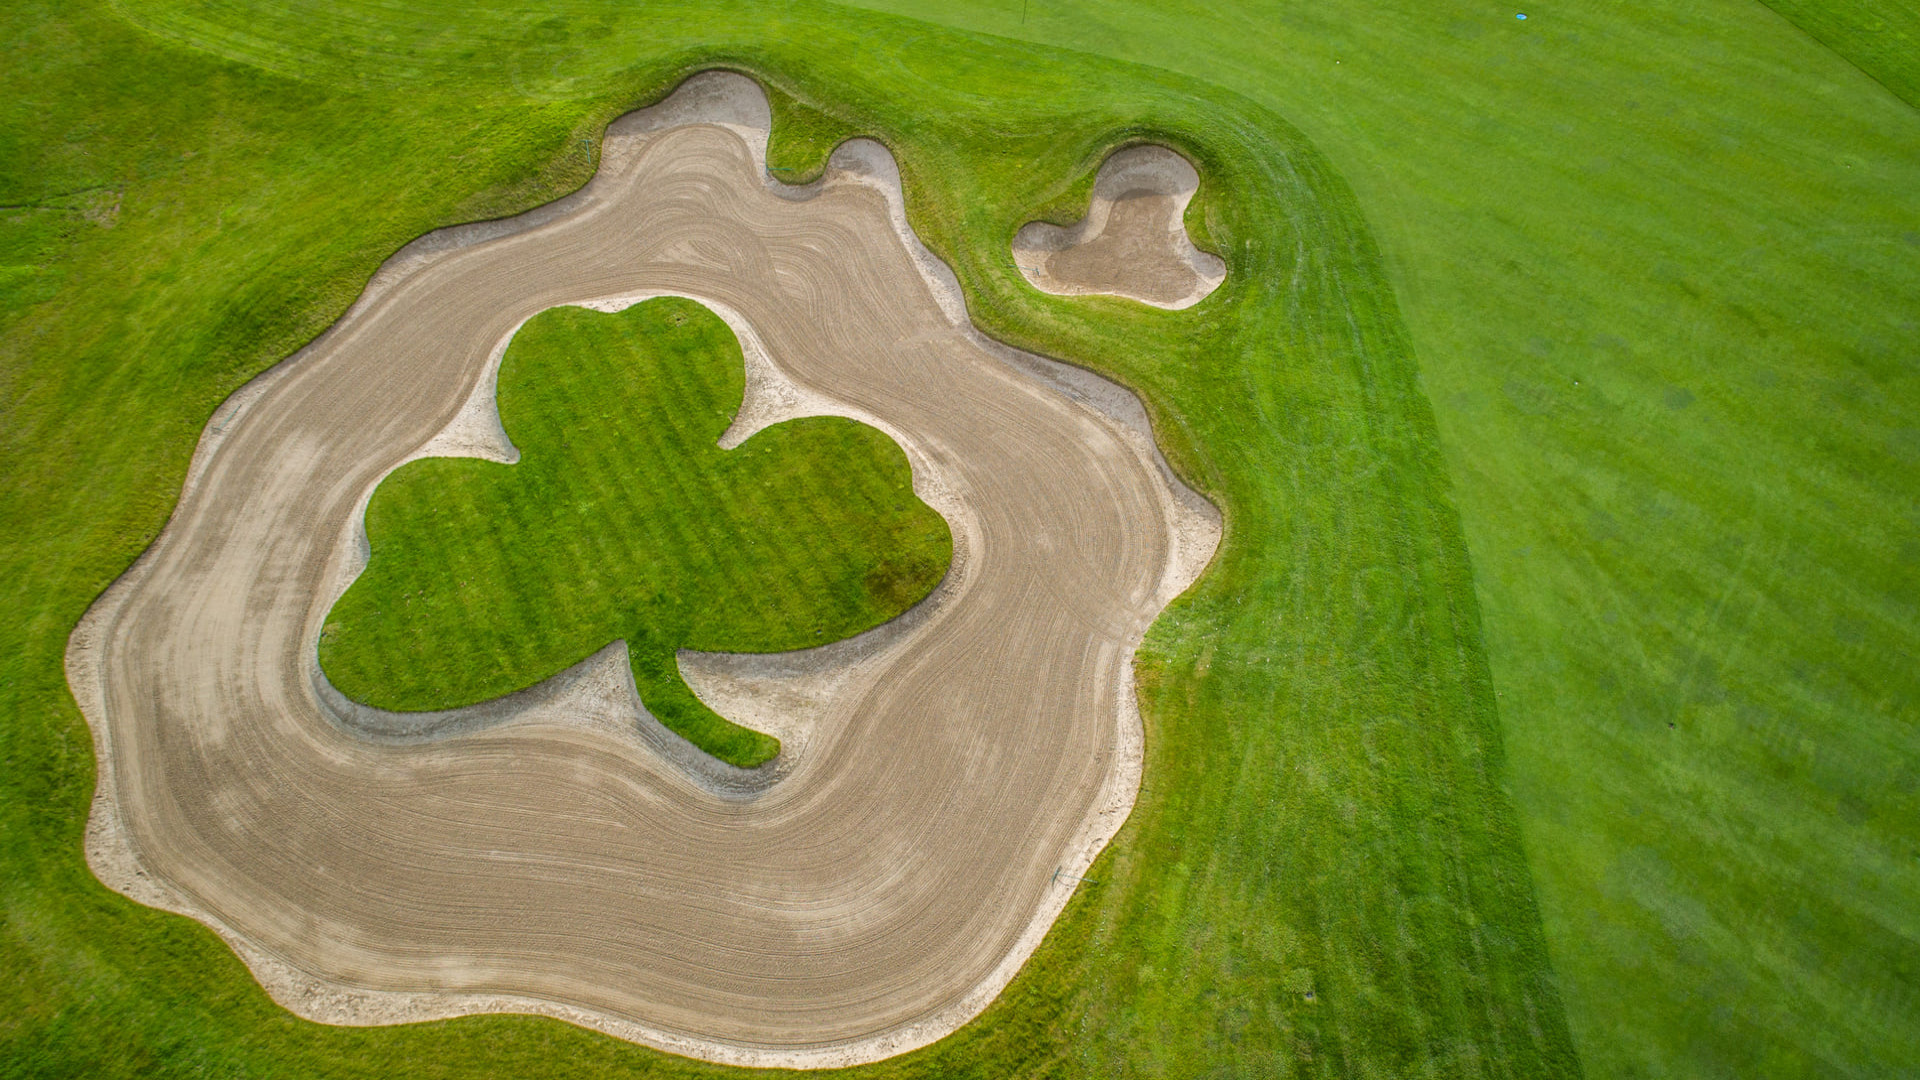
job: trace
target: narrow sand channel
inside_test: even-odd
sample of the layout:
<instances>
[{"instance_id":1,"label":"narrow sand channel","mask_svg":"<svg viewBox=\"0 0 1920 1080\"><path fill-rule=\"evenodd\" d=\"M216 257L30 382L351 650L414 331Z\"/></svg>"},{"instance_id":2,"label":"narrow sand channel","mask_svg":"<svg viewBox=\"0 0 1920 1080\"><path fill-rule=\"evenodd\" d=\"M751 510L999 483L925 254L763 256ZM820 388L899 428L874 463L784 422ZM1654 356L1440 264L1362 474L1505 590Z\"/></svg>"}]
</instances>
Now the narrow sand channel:
<instances>
[{"instance_id":1,"label":"narrow sand channel","mask_svg":"<svg viewBox=\"0 0 1920 1080\"><path fill-rule=\"evenodd\" d=\"M95 604L69 642L68 672L102 761L87 854L100 879L137 900L197 917L223 935L281 1004L316 1021L373 1025L500 1010L545 1014L715 1062L812 1067L875 1060L931 1042L980 1013L1030 954L1070 896L1055 869L1083 870L1124 821L1138 787L1141 729L1131 694L1131 656L1148 624L1212 556L1218 518L1164 470L1137 400L1103 379L986 341L967 324L952 277L907 231L893 161L874 143L848 144L819 185L786 190L765 176L766 101L743 77L708 73L609 129L600 173L584 191L516 219L432 233L389 261L354 308L319 341L235 394L207 427L176 513L152 549ZM908 450L918 490L954 527L956 569L930 602L872 634L805 655L687 658L690 681L720 709L793 739L776 777L727 778L658 736L620 673L618 643L539 688L420 740L371 738L317 676L316 643L327 610L365 563L362 513L372 488L397 465L428 452L511 459L490 400L499 352L522 321L557 304L618 305L659 293L689 296L721 311L749 346L749 396L731 436L793 414L836 411L880 425Z\"/></svg>"}]
</instances>

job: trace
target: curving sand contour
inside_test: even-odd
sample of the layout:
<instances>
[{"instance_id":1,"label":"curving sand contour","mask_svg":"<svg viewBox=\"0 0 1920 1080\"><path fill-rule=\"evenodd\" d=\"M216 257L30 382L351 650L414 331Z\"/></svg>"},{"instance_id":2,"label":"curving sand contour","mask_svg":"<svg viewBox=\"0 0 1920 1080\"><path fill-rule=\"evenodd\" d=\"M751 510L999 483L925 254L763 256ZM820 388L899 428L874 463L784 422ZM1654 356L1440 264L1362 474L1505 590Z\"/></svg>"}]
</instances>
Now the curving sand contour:
<instances>
[{"instance_id":1,"label":"curving sand contour","mask_svg":"<svg viewBox=\"0 0 1920 1080\"><path fill-rule=\"evenodd\" d=\"M1086 372L1000 347L972 331L951 276L907 231L894 163L876 143L848 143L819 184L790 190L766 178L766 99L743 77L712 72L609 128L600 173L584 191L515 219L431 233L395 256L330 332L223 404L202 438L177 509L158 541L91 609L69 642L68 677L93 730L101 768L86 849L96 875L131 898L196 917L220 933L283 1006L325 1023L379 1024L497 1011L537 1012L715 1062L812 1067L874 1060L932 1042L979 1013L1012 977L1066 903L1071 885L1126 818L1138 784L1141 732L1131 693L1130 659L1148 623L1204 566L1218 538L1218 516L1165 470L1137 399ZM505 343L526 318L561 303L613 307L655 294L687 295L716 309L740 332L749 360L748 395L726 445L765 423L821 410L854 416L887 430L910 454L918 492L951 522L955 566L935 596L890 625L821 650L763 658L683 654L688 681L721 712L781 735L787 749L767 770L729 770L670 736L639 707L618 641L542 686L475 709L409 720L349 703L319 677L315 649L325 613L366 562L362 514L373 487L402 462L430 453L518 459L493 410L492 384Z\"/></svg>"},{"instance_id":2,"label":"curving sand contour","mask_svg":"<svg viewBox=\"0 0 1920 1080\"><path fill-rule=\"evenodd\" d=\"M1199 174L1183 156L1163 146L1141 145L1115 152L1102 164L1095 181L1087 216L1068 228L1032 221L1016 233L1012 246L1016 264L1029 282L1043 291L1061 295L1105 294L1122 296L1167 309L1189 308L1213 292L1226 279L1225 261L1195 248L1185 230L1183 214L1198 188Z\"/></svg>"}]
</instances>

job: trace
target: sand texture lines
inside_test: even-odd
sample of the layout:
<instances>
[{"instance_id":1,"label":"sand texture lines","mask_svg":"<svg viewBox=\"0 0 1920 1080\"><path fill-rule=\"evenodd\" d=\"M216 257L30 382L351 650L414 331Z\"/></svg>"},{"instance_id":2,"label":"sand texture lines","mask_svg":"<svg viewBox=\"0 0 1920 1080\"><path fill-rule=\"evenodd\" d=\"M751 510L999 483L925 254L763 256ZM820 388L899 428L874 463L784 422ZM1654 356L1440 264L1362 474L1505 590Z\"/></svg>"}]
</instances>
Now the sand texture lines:
<instances>
[{"instance_id":1,"label":"sand texture lines","mask_svg":"<svg viewBox=\"0 0 1920 1080\"><path fill-rule=\"evenodd\" d=\"M1225 280L1226 266L1219 257L1196 249L1185 231L1183 215L1198 187L1198 174L1187 160L1166 147L1143 144L1111 154L1097 174L1088 213L1081 221L1067 229L1044 222L1029 222L1014 236L1013 249L1016 263L1029 282L1045 292L1066 295L1105 294L1122 296L1167 309L1185 309L1205 298Z\"/></svg>"},{"instance_id":2,"label":"sand texture lines","mask_svg":"<svg viewBox=\"0 0 1920 1080\"><path fill-rule=\"evenodd\" d=\"M157 543L92 609L69 643L68 676L94 731L102 768L87 845L96 874L135 899L192 915L222 933L279 1002L303 1015L336 1023L384 1023L487 1011L539 1012L711 1060L810 1067L874 1059L930 1042L979 1013L1030 953L1068 898L1054 871L1085 867L1123 821L1137 789L1140 745L1129 664L1146 626L1211 556L1217 519L1165 472L1132 396L1081 371L997 346L971 330L950 276L907 232L892 160L875 143L849 143L817 185L784 189L765 174L766 100L748 79L711 73L610 127L599 174L582 192L517 219L432 233L388 262L353 309L321 339L236 394L207 427L176 512ZM787 725L778 769L736 777L648 724L619 661L619 643L516 699L402 737L338 697L319 676L315 649L327 610L365 564L363 508L381 478L423 453L511 458L490 395L504 343L527 318L559 304L611 307L669 293L704 302L733 324L749 354L748 396L735 429L811 412L840 412L879 426L907 449L919 492L953 527L955 566L936 594L895 623L815 653L762 658L688 657L689 682L746 724Z\"/></svg>"}]
</instances>

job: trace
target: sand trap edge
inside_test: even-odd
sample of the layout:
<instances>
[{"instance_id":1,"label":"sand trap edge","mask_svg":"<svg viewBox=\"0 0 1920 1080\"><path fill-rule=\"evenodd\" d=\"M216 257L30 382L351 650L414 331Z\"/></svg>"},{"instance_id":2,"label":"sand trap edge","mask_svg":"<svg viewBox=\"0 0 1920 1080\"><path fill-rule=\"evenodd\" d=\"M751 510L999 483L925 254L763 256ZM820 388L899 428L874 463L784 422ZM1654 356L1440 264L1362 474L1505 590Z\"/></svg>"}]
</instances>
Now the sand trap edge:
<instances>
[{"instance_id":1,"label":"sand trap edge","mask_svg":"<svg viewBox=\"0 0 1920 1080\"><path fill-rule=\"evenodd\" d=\"M1184 215L1200 184L1197 168L1178 152L1159 144L1139 144L1116 151L1107 157L1098 170L1086 215L1075 224L1063 227L1040 221L1027 222L1014 236L1011 247L1017 269L1029 285L1052 296L1115 295L1166 310L1185 310L1211 295L1224 282L1228 270L1223 258L1195 247L1184 226ZM1187 294L1169 301L1159 300L1133 292L1064 283L1037 274L1031 262L1096 238L1103 234L1115 201L1130 191L1147 190L1173 198L1174 204L1168 239L1176 254L1195 275L1195 286Z\"/></svg>"}]
</instances>

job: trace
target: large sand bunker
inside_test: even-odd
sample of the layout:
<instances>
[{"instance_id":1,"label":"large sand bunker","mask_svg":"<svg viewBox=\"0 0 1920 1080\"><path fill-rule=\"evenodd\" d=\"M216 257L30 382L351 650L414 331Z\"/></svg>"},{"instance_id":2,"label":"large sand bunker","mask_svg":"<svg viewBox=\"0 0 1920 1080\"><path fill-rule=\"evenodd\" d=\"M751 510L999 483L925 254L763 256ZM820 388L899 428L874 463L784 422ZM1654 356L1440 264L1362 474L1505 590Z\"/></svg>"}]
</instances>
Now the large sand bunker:
<instances>
[{"instance_id":1,"label":"large sand bunker","mask_svg":"<svg viewBox=\"0 0 1920 1080\"><path fill-rule=\"evenodd\" d=\"M1149 623L1211 557L1218 518L1165 471L1137 399L1096 376L991 343L970 328L953 278L907 231L894 163L876 143L848 143L819 184L784 189L765 174L766 100L749 80L716 72L610 127L600 172L583 192L515 219L432 233L396 256L328 334L233 396L204 433L177 510L156 544L92 608L69 642L68 676L93 730L102 768L87 840L90 866L110 887L213 926L286 1008L327 1023L388 1023L480 1012L544 1013L684 1054L743 1064L818 1066L873 1060L934 1041L983 1010L1036 946L1071 892L1055 870L1083 870L1123 822L1137 790L1141 732L1131 693L1131 657ZM699 299L729 319L748 352L748 397L726 443L784 417L832 411L878 425L907 449L919 495L949 519L955 565L936 595L895 622L824 650L770 657L684 656L689 682L721 712L787 742L776 768L742 774L678 743L641 710L617 643L533 691L409 729L341 698L319 677L315 648L326 612L366 562L362 514L371 491L394 467L429 452L513 459L491 399L500 352L522 321L557 304L613 307L663 293Z\"/></svg>"},{"instance_id":2,"label":"large sand bunker","mask_svg":"<svg viewBox=\"0 0 1920 1080\"><path fill-rule=\"evenodd\" d=\"M1226 279L1225 261L1194 246L1185 231L1183 214L1198 188L1198 174L1186 159L1164 146L1142 145L1119 151L1106 159L1096 177L1088 213L1080 222L1068 228L1032 221L1017 232L1012 245L1016 263L1029 282L1045 292L1063 295L1107 294L1125 297L1168 309L1188 308L1210 294Z\"/></svg>"}]
</instances>

